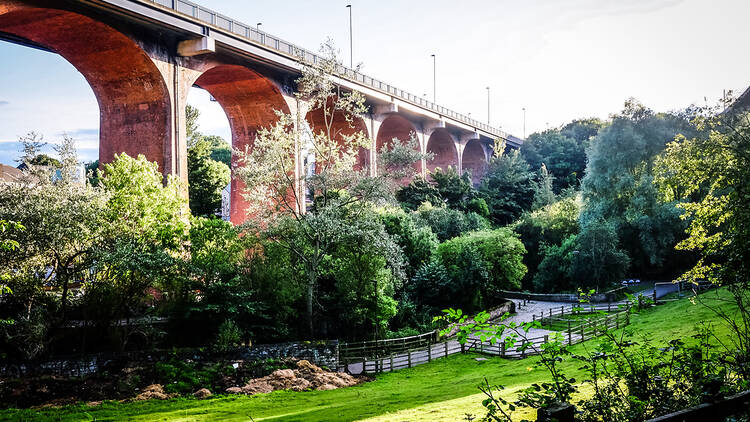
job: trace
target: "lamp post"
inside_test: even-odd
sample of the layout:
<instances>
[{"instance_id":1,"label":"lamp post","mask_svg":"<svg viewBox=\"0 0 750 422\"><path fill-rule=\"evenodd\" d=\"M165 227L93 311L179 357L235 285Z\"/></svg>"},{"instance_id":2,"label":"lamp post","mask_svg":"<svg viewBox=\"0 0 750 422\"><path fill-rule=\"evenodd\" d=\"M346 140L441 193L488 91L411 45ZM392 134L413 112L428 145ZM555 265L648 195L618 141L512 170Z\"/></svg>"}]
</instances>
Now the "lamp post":
<instances>
[{"instance_id":1,"label":"lamp post","mask_svg":"<svg viewBox=\"0 0 750 422\"><path fill-rule=\"evenodd\" d=\"M526 111L525 106L523 109L522 107L523 115L523 138L525 141L526 137Z\"/></svg>"},{"instance_id":2,"label":"lamp post","mask_svg":"<svg viewBox=\"0 0 750 422\"><path fill-rule=\"evenodd\" d=\"M431 57L433 58L433 103L436 103L436 55L432 53Z\"/></svg>"},{"instance_id":3,"label":"lamp post","mask_svg":"<svg viewBox=\"0 0 750 422\"><path fill-rule=\"evenodd\" d=\"M487 124L490 125L490 87L488 86L486 87L487 93Z\"/></svg>"},{"instance_id":4,"label":"lamp post","mask_svg":"<svg viewBox=\"0 0 750 422\"><path fill-rule=\"evenodd\" d=\"M261 22L257 22L259 23L256 23L256 31L259 31L259 27L263 24Z\"/></svg>"},{"instance_id":5,"label":"lamp post","mask_svg":"<svg viewBox=\"0 0 750 422\"><path fill-rule=\"evenodd\" d=\"M353 70L353 43L352 22L352 8L351 4L345 5L347 6L345 7L349 9L349 24L350 46L350 66Z\"/></svg>"}]
</instances>

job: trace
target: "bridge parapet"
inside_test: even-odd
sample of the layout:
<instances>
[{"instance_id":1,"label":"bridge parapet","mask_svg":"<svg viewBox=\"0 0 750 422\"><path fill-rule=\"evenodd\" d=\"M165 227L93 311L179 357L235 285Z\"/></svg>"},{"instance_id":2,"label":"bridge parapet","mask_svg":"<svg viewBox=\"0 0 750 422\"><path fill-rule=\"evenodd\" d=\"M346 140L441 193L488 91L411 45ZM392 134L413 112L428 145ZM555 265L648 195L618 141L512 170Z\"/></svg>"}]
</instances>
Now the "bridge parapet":
<instances>
[{"instance_id":1,"label":"bridge parapet","mask_svg":"<svg viewBox=\"0 0 750 422\"><path fill-rule=\"evenodd\" d=\"M156 4L193 18L217 29L227 31L236 36L242 37L246 40L284 55L314 65L319 63L324 59L317 54L260 30L253 26L232 19L188 0L136 0L143 3ZM487 133L492 136L502 138L520 146L521 140L499 129L437 104L417 95L411 93L345 66L339 65L337 71L337 76L397 98L424 109L429 110Z\"/></svg>"}]
</instances>

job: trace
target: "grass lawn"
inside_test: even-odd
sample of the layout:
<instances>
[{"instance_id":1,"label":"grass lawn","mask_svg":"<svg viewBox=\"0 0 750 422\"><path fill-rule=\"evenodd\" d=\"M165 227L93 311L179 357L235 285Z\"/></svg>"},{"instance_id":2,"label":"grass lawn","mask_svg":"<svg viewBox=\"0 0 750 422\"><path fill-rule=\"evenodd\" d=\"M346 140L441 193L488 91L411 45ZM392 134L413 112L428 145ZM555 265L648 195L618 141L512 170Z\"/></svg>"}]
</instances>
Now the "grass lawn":
<instances>
[{"instance_id":1,"label":"grass lawn","mask_svg":"<svg viewBox=\"0 0 750 422\"><path fill-rule=\"evenodd\" d=\"M205 400L183 399L129 403L106 403L98 407L72 406L57 409L0 411L0 420L7 421L229 421L345 421L356 420L379 421L453 421L463 419L465 414L483 415L481 404L482 396L476 388L485 375L491 383L504 385L508 394L548 378L544 370L534 367L535 358L520 360L506 360L491 357L484 361L474 360L481 355L467 354L453 356L416 367L378 376L376 380L359 386L329 391L291 392L276 392L248 397L244 396L222 396ZM708 308L686 299L654 308L633 317L631 325L626 329L664 341L674 338L688 339L696 332L695 325L702 322L713 323L720 336L728 336L728 331ZM703 300L716 306L729 296L724 292L710 291L702 295ZM568 361L563 364L568 375L579 378L578 362ZM594 347L595 343L589 341L572 347L573 352L579 354ZM531 414L518 414L519 417L534 418Z\"/></svg>"}]
</instances>

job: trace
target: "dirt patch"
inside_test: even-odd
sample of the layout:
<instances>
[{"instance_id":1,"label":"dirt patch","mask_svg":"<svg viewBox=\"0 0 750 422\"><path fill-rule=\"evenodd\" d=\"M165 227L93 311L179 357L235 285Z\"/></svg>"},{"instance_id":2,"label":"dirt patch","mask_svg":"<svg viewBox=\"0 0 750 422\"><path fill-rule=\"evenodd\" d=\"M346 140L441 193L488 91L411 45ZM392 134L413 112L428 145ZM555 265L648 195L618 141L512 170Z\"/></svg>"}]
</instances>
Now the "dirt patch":
<instances>
[{"instance_id":1,"label":"dirt patch","mask_svg":"<svg viewBox=\"0 0 750 422\"><path fill-rule=\"evenodd\" d=\"M270 392L280 390L302 391L307 390L329 390L357 385L367 381L367 377L355 377L342 372L332 372L326 371L306 360L302 360L297 363L297 369L279 369L267 376L251 380L242 387L230 387L224 391L229 394L243 394L250 395Z\"/></svg>"},{"instance_id":2,"label":"dirt patch","mask_svg":"<svg viewBox=\"0 0 750 422\"><path fill-rule=\"evenodd\" d=\"M133 401L141 401L154 399L163 400L171 398L177 396L174 394L167 394L165 393L162 385L158 384L152 384L143 389L143 391L134 398L133 397Z\"/></svg>"}]
</instances>

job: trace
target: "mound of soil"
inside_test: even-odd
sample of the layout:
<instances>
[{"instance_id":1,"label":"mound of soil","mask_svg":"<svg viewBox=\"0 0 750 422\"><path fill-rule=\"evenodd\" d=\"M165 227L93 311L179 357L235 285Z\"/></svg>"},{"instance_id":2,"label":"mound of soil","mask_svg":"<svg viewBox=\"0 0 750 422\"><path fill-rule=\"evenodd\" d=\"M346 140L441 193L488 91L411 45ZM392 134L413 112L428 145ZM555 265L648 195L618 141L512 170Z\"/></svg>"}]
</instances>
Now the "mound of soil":
<instances>
[{"instance_id":1,"label":"mound of soil","mask_svg":"<svg viewBox=\"0 0 750 422\"><path fill-rule=\"evenodd\" d=\"M368 380L366 377L355 377L342 372L332 372L326 371L306 360L299 360L296 369L279 369L267 376L251 380L242 387L230 387L224 391L229 394L244 394L249 395L261 393L267 393L278 390L302 391L311 389L318 390L329 390L357 385Z\"/></svg>"},{"instance_id":2,"label":"mound of soil","mask_svg":"<svg viewBox=\"0 0 750 422\"><path fill-rule=\"evenodd\" d=\"M151 384L143 389L143 391L135 397L134 396L133 401L141 401L155 399L162 400L171 398L177 396L174 394L167 394L165 393L162 385L158 384Z\"/></svg>"}]
</instances>

